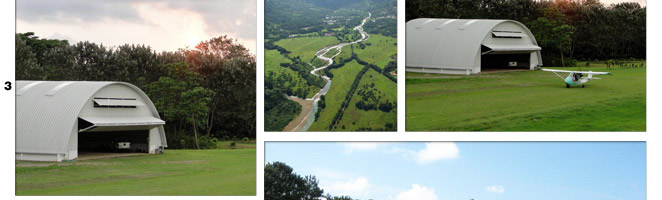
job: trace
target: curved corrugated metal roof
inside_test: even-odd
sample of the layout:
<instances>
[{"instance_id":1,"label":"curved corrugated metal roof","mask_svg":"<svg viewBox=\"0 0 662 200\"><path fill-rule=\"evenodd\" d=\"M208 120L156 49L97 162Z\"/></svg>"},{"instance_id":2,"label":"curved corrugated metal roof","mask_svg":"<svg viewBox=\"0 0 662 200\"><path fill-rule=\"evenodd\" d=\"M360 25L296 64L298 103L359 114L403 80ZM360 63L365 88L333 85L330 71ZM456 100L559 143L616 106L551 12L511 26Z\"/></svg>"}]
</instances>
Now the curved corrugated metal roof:
<instances>
[{"instance_id":1,"label":"curved corrugated metal roof","mask_svg":"<svg viewBox=\"0 0 662 200\"><path fill-rule=\"evenodd\" d=\"M126 86L136 91L143 99L147 104L155 118L160 118L156 109L151 101L144 92L137 87L131 84L122 82L97 82L75 81L17 81L16 106L16 153L66 153L71 134L77 132L78 127L74 127L80 113L87 101L91 99L96 92L107 86L117 84ZM166 148L165 136L163 127L159 127L162 139L162 145Z\"/></svg>"},{"instance_id":2,"label":"curved corrugated metal roof","mask_svg":"<svg viewBox=\"0 0 662 200\"><path fill-rule=\"evenodd\" d=\"M533 44L538 45L534 37L526 26L516 21L510 20L443 19L418 18L410 21L406 23L406 67L413 67L443 68L450 69L471 69L476 63L475 57L481 49L481 44L496 26L502 23L513 23L519 25L529 36Z\"/></svg>"}]
</instances>

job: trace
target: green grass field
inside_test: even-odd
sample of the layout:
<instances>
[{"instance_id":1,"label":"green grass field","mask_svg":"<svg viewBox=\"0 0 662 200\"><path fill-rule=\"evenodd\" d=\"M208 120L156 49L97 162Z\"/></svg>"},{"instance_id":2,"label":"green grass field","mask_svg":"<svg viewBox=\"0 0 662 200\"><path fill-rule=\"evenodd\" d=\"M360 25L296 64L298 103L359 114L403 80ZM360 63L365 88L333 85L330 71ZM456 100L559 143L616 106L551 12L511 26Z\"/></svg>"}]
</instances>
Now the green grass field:
<instances>
[{"instance_id":1,"label":"green grass field","mask_svg":"<svg viewBox=\"0 0 662 200\"><path fill-rule=\"evenodd\" d=\"M291 52L290 57L300 56L301 60L305 62L310 62L315 55L317 51L329 45L340 43L335 37L299 37L297 38L293 38L283 39L275 42L275 44L284 48Z\"/></svg>"},{"instance_id":2,"label":"green grass field","mask_svg":"<svg viewBox=\"0 0 662 200\"><path fill-rule=\"evenodd\" d=\"M324 55L327 57L331 57L340 51L335 48L332 49L331 49Z\"/></svg>"},{"instance_id":3,"label":"green grass field","mask_svg":"<svg viewBox=\"0 0 662 200\"><path fill-rule=\"evenodd\" d=\"M397 46L393 44L397 43L397 39L391 37L375 34L368 39L368 40L362 43L369 43L372 45L368 46L367 45L364 49L360 49L358 44L349 45L342 48L342 52L334 58L334 62L338 62L339 60L343 60L351 57L352 51L352 46L354 51L360 59L372 64L374 64L383 69L390 61L395 60L391 57L397 53Z\"/></svg>"},{"instance_id":4,"label":"green grass field","mask_svg":"<svg viewBox=\"0 0 662 200\"><path fill-rule=\"evenodd\" d=\"M353 60L342 67L330 70L334 75L332 80L333 82L326 96L326 107L322 110L318 119L312 125L309 129L311 131L326 131L336 115L358 73L364 66L357 63L357 61ZM358 99L352 98L349 105L344 114L342 119L335 130L340 131L351 131L361 128L383 129L387 123L396 124L397 112L394 110L388 113L377 111L366 111L357 109L355 105ZM378 35L374 35L366 42L372 44L364 49L359 49L359 45L354 44L353 47L359 58L383 68L389 61L393 60L392 56L396 53L397 47L393 44L397 41L394 38ZM310 62L318 50L326 46L340 42L334 37L302 37L279 40L275 43L291 52L290 56L294 57L300 56L303 62ZM396 84L389 80L379 73L370 70L361 80L363 82L374 81L376 84L375 88L380 91L389 95L388 99L392 102L396 102ZM284 57L274 50L272 51L266 50L265 57L266 73L283 74L292 73L290 76L295 75L293 71L291 72L271 66L278 66ZM336 62L340 59L346 59L352 56L352 50L350 46L345 46L341 54L336 58ZM296 79L279 82L289 82L283 84L295 84L293 88L306 88L305 82L301 78L300 82ZM319 59L315 59L311 64L315 66L321 66L327 64ZM329 56L339 52L334 49L327 53ZM371 74L375 80L369 78ZM320 88L313 88L315 92ZM312 96L314 92L307 93ZM345 129L340 128L344 125Z\"/></svg>"},{"instance_id":5,"label":"green grass field","mask_svg":"<svg viewBox=\"0 0 662 200\"><path fill-rule=\"evenodd\" d=\"M296 72L287 67L280 66L280 63L291 63L291 61L282 55L276 50L265 50L265 77L272 72L276 76L291 77L291 80L287 81L279 81L278 83L282 84L286 87L291 85L294 91L300 88L309 92L306 98L310 98L322 88L315 85L308 85L305 79L304 79Z\"/></svg>"},{"instance_id":6,"label":"green grass field","mask_svg":"<svg viewBox=\"0 0 662 200\"><path fill-rule=\"evenodd\" d=\"M357 90L338 125L340 127L344 126L345 130L341 128L338 130L349 131L357 130L359 128L370 128L375 129L384 128L387 123L397 124L397 109L394 109L387 113L379 110L373 110L367 111L359 109L355 106L360 99L357 94L359 90ZM387 99L391 102L397 102L397 84L374 70L368 70L361 79L360 85L375 83L375 88L382 92L382 101Z\"/></svg>"},{"instance_id":7,"label":"green grass field","mask_svg":"<svg viewBox=\"0 0 662 200\"><path fill-rule=\"evenodd\" d=\"M613 72L614 76L601 76L602 80L594 80L588 83L586 88L574 87L568 89L560 78L549 72L537 71L511 72L487 74L475 76L459 76L412 73L406 73L406 131L646 131L646 68L613 68L609 70L602 67L582 68L556 68L568 70L572 69Z\"/></svg>"},{"instance_id":8,"label":"green grass field","mask_svg":"<svg viewBox=\"0 0 662 200\"><path fill-rule=\"evenodd\" d=\"M397 53L397 46L394 44L398 41L394 38L376 34L371 35L369 39L362 43L369 43L372 45L367 46L363 49L358 48L358 45L354 45L354 51L360 59L372 64L374 64L383 69L390 61L395 60L391 57Z\"/></svg>"},{"instance_id":9,"label":"green grass field","mask_svg":"<svg viewBox=\"0 0 662 200\"><path fill-rule=\"evenodd\" d=\"M38 162L16 161L16 195L231 195L252 196L256 195L256 150L252 148L241 148L243 149L203 150L166 150L165 154L98 159L59 163L49 162Z\"/></svg>"},{"instance_id":10,"label":"green grass field","mask_svg":"<svg viewBox=\"0 0 662 200\"><path fill-rule=\"evenodd\" d=\"M328 131L328 127L331 123L334 117L341 105L346 95L357 75L365 66L358 64L354 59L350 62L346 63L343 67L332 69L331 70L334 76L332 80L333 81L331 86L325 97L326 101L326 108L321 112L319 117L317 121L313 123L309 130L310 131Z\"/></svg>"},{"instance_id":11,"label":"green grass field","mask_svg":"<svg viewBox=\"0 0 662 200\"><path fill-rule=\"evenodd\" d=\"M345 60L351 57L352 55L352 50L351 45L349 45L341 48L342 50L342 52L334 58L334 63L339 63L340 60ZM358 46L355 47L358 48Z\"/></svg>"}]
</instances>

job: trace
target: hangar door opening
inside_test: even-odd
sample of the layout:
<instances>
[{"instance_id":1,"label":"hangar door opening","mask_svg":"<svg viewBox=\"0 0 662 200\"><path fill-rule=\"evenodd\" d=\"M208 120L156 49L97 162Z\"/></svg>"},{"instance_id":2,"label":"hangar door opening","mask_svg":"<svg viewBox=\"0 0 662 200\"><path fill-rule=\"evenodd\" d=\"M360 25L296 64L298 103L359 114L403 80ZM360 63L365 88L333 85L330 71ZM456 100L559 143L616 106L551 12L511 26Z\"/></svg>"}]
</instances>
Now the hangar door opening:
<instances>
[{"instance_id":1,"label":"hangar door opening","mask_svg":"<svg viewBox=\"0 0 662 200\"><path fill-rule=\"evenodd\" d=\"M79 132L78 137L78 148L79 154L85 154L82 152L101 152L124 153L148 153L149 130L135 130L133 131L112 131L90 132Z\"/></svg>"},{"instance_id":2,"label":"hangar door opening","mask_svg":"<svg viewBox=\"0 0 662 200\"><path fill-rule=\"evenodd\" d=\"M502 70L526 69L530 69L530 53L503 53L499 54L485 54L481 56L481 71Z\"/></svg>"},{"instance_id":3,"label":"hangar door opening","mask_svg":"<svg viewBox=\"0 0 662 200\"><path fill-rule=\"evenodd\" d=\"M509 70L532 69L532 63L531 59L535 57L534 53L541 51L540 47L532 43L526 42L522 39L529 37L520 31L502 31L493 30L490 38L486 39L481 46L481 71L494 71ZM538 62L534 62L535 65Z\"/></svg>"},{"instance_id":4,"label":"hangar door opening","mask_svg":"<svg viewBox=\"0 0 662 200\"><path fill-rule=\"evenodd\" d=\"M78 117L78 152L79 158L83 157L87 155L99 156L99 153L105 153L106 156L112 153L149 153L150 130L164 124L160 119L148 116L130 116L126 117Z\"/></svg>"},{"instance_id":5,"label":"hangar door opening","mask_svg":"<svg viewBox=\"0 0 662 200\"><path fill-rule=\"evenodd\" d=\"M539 50L539 47L535 46L514 47L504 46L488 45L490 46L482 45L481 50L482 53L481 58L481 71L485 72L486 71L508 70L531 69L531 54Z\"/></svg>"}]
</instances>

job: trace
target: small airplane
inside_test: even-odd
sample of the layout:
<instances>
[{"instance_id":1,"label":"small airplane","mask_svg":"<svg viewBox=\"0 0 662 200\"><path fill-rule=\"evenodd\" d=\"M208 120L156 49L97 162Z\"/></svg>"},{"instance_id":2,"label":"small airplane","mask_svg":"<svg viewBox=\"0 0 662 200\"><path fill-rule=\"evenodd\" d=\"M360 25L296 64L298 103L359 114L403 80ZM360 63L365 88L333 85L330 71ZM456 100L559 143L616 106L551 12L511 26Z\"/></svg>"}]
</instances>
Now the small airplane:
<instances>
[{"instance_id":1,"label":"small airplane","mask_svg":"<svg viewBox=\"0 0 662 200\"><path fill-rule=\"evenodd\" d=\"M587 71L589 72L581 71L572 71L562 70L546 69L542 69L542 71L547 71L552 72L558 76L559 77L563 79L566 84L566 88L570 88L570 86L579 85L583 88L585 87L585 83L586 83L591 80L596 79L602 79L593 77L593 75L613 75L609 72L599 72ZM559 74L560 73L568 73L568 76L564 78L564 77ZM589 75L585 78L584 75Z\"/></svg>"}]
</instances>

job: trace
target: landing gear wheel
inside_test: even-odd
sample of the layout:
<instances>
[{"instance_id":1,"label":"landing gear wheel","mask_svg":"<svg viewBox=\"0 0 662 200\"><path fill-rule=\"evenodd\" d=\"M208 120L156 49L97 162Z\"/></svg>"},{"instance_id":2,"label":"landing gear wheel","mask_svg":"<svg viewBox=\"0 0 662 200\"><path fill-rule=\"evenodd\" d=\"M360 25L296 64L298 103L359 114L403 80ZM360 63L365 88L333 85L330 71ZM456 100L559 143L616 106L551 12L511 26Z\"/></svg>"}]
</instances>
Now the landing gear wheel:
<instances>
[{"instance_id":1,"label":"landing gear wheel","mask_svg":"<svg viewBox=\"0 0 662 200\"><path fill-rule=\"evenodd\" d=\"M582 85L582 88L585 88L585 85Z\"/></svg>"},{"instance_id":2,"label":"landing gear wheel","mask_svg":"<svg viewBox=\"0 0 662 200\"><path fill-rule=\"evenodd\" d=\"M570 88L570 85L568 84L566 84L566 88Z\"/></svg>"}]
</instances>

